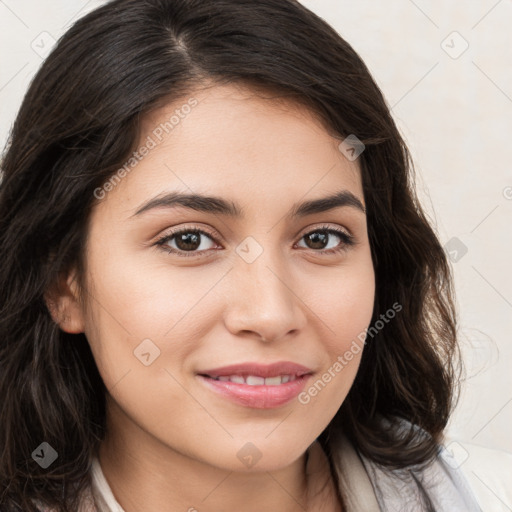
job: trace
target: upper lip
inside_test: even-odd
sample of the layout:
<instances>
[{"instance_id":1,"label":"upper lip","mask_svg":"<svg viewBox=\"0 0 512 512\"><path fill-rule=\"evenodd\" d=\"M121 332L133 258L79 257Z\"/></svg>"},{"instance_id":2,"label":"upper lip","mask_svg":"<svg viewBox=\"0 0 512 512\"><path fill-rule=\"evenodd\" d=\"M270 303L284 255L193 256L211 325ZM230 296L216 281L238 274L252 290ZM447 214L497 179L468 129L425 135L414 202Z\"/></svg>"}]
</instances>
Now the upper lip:
<instances>
[{"instance_id":1,"label":"upper lip","mask_svg":"<svg viewBox=\"0 0 512 512\"><path fill-rule=\"evenodd\" d=\"M205 375L210 377L229 376L233 375L248 376L271 377L283 375L291 375L300 376L312 373L312 370L302 365L287 361L283 361L270 364L262 364L249 362L245 363L235 364L218 368L205 370L197 373L200 375Z\"/></svg>"}]
</instances>

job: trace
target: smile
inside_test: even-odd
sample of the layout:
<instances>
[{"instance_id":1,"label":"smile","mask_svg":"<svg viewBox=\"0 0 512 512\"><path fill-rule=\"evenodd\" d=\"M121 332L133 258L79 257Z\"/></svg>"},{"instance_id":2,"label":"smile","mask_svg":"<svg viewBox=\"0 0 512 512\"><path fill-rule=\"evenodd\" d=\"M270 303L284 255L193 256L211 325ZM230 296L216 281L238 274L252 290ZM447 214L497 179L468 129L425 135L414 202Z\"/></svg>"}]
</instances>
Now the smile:
<instances>
[{"instance_id":1,"label":"smile","mask_svg":"<svg viewBox=\"0 0 512 512\"><path fill-rule=\"evenodd\" d=\"M311 369L299 364L290 362L277 362L272 364L247 363L237 364L215 369L205 370L198 373L197 377L208 390L236 404L256 409L269 409L281 407L294 399L304 389L306 382L313 373Z\"/></svg>"}]
</instances>

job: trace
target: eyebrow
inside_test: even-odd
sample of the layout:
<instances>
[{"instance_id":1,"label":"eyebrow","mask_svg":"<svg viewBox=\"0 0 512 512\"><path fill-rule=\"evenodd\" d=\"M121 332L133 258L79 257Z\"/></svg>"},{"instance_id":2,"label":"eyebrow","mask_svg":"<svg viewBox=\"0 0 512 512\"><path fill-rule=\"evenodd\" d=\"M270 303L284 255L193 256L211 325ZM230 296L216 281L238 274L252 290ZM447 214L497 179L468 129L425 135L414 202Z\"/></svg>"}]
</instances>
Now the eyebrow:
<instances>
[{"instance_id":1,"label":"eyebrow","mask_svg":"<svg viewBox=\"0 0 512 512\"><path fill-rule=\"evenodd\" d=\"M159 208L173 208L179 206L201 212L225 215L234 218L244 218L243 209L235 203L216 196L211 196L194 193L189 194L176 192L171 192L164 195L158 196L142 204L132 216L132 218L140 215L145 212ZM351 192L347 190L342 190L332 195L325 197L308 201L298 204L294 204L289 212L288 217L293 218L302 217L331 210L340 207L352 207L366 214L366 210L360 200Z\"/></svg>"}]
</instances>

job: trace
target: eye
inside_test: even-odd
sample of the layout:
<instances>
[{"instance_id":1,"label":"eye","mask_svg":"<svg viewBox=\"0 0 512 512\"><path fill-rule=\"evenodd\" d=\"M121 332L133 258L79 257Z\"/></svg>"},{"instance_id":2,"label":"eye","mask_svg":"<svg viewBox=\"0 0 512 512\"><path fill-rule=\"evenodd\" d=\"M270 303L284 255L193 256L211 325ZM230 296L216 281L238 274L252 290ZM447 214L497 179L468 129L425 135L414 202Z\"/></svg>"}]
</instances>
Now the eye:
<instances>
[{"instance_id":1,"label":"eye","mask_svg":"<svg viewBox=\"0 0 512 512\"><path fill-rule=\"evenodd\" d=\"M185 228L165 236L157 241L156 245L161 246L165 251L185 257L196 256L209 250L208 243L204 244L204 239L207 238L213 241L213 236L201 229L195 228ZM174 243L175 247L170 246Z\"/></svg>"},{"instance_id":2,"label":"eye","mask_svg":"<svg viewBox=\"0 0 512 512\"><path fill-rule=\"evenodd\" d=\"M308 246L305 248L322 249L314 252L321 254L332 254L347 250L356 243L353 236L340 229L327 226L323 226L307 233L300 238L305 240L314 247ZM329 247L333 235L341 241Z\"/></svg>"},{"instance_id":3,"label":"eye","mask_svg":"<svg viewBox=\"0 0 512 512\"><path fill-rule=\"evenodd\" d=\"M215 242L213 235L202 229L194 227L177 230L159 239L155 244L170 254L175 254L180 257L184 257L203 256L207 255L212 248L208 241ZM340 229L327 226L323 226L308 232L299 239L301 240L305 239L307 244L306 249L312 249L315 253L322 254L332 254L347 250L356 243L353 236ZM329 248L330 243L333 238L339 241Z\"/></svg>"}]
</instances>

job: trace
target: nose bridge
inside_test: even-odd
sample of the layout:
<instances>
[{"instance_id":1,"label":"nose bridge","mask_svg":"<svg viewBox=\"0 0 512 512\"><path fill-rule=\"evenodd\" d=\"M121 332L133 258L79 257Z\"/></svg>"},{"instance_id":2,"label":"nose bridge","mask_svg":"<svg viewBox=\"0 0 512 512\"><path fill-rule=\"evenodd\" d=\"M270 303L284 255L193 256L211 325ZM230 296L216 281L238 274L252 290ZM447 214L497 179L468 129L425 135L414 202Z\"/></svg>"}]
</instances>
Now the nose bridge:
<instances>
[{"instance_id":1,"label":"nose bridge","mask_svg":"<svg viewBox=\"0 0 512 512\"><path fill-rule=\"evenodd\" d=\"M291 330L302 328L303 322L303 317L298 299L293 292L294 285L283 254L278 247L263 246L251 236L237 246L234 267L230 275L229 285L231 298L226 316L227 327L235 334L241 331L252 331L257 333L266 340L270 340L281 337ZM264 240L269 241L272 236L268 236Z\"/></svg>"}]
</instances>

